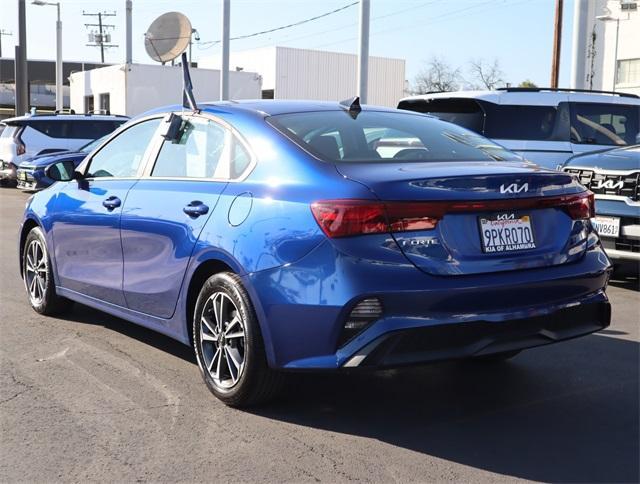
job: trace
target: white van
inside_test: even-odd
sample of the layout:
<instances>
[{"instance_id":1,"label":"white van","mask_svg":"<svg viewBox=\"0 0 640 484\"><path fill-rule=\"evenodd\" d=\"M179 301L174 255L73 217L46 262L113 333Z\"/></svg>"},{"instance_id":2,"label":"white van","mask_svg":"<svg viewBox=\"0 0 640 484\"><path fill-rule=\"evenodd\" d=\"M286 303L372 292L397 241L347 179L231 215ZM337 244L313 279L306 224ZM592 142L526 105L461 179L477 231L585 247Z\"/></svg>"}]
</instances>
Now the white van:
<instances>
[{"instance_id":1,"label":"white van","mask_svg":"<svg viewBox=\"0 0 640 484\"><path fill-rule=\"evenodd\" d=\"M466 91L433 93L407 97L399 101L398 108L430 114L480 133L529 160L547 168L556 168L573 155L597 150L640 143L640 98L636 95L617 92L587 91L564 89L534 88L504 88L493 91Z\"/></svg>"},{"instance_id":2,"label":"white van","mask_svg":"<svg viewBox=\"0 0 640 484\"><path fill-rule=\"evenodd\" d=\"M29 160L38 155L70 150L76 150L82 146L113 131L129 119L124 116L89 114L54 114L50 115L28 115L5 119L2 123L4 128L0 134L0 181L15 181L17 168L23 161Z\"/></svg>"}]
</instances>

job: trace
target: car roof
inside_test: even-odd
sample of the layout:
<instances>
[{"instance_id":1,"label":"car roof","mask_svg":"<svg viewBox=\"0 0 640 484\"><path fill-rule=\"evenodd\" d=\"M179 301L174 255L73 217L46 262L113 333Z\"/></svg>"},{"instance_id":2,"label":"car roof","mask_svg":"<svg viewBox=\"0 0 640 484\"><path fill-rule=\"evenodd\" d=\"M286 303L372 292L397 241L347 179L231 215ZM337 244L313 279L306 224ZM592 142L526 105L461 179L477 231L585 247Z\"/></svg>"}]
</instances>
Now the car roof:
<instances>
[{"instance_id":1,"label":"car roof","mask_svg":"<svg viewBox=\"0 0 640 484\"><path fill-rule=\"evenodd\" d=\"M593 91L587 91L564 89L528 88L506 88L495 90L439 92L405 97L399 101L406 101L425 100L458 98L477 99L496 104L511 105L530 105L553 106L566 101L583 102L640 105L640 98L636 95L625 93L613 93Z\"/></svg>"},{"instance_id":2,"label":"car roof","mask_svg":"<svg viewBox=\"0 0 640 484\"><path fill-rule=\"evenodd\" d=\"M263 117L284 114L308 112L344 110L346 106L334 101L292 100L281 100L260 99L256 100L240 100L209 102L199 102L198 107L204 112L208 112L214 114L240 112L249 113ZM152 110L140 115L140 117L156 114L179 111L185 109L180 105L173 105L171 106L166 106ZM363 111L375 111L396 112L398 109L371 105L361 105Z\"/></svg>"},{"instance_id":3,"label":"car roof","mask_svg":"<svg viewBox=\"0 0 640 484\"><path fill-rule=\"evenodd\" d=\"M27 114L27 115L4 119L3 122L8 125L18 125L27 124L32 121L122 121L124 122L130 119L126 116L119 115L89 114L39 114L31 115Z\"/></svg>"}]
</instances>

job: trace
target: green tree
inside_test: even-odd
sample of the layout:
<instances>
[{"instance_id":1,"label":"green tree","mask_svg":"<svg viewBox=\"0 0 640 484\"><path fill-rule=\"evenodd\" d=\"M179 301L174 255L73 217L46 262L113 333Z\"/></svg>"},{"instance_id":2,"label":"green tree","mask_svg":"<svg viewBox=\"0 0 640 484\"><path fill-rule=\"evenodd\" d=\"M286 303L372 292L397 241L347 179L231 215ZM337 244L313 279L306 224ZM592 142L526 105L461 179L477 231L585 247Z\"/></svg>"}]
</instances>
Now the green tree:
<instances>
[{"instance_id":1,"label":"green tree","mask_svg":"<svg viewBox=\"0 0 640 484\"><path fill-rule=\"evenodd\" d=\"M536 88L538 87L535 83L528 79L523 81L518 85L518 87L523 88Z\"/></svg>"}]
</instances>

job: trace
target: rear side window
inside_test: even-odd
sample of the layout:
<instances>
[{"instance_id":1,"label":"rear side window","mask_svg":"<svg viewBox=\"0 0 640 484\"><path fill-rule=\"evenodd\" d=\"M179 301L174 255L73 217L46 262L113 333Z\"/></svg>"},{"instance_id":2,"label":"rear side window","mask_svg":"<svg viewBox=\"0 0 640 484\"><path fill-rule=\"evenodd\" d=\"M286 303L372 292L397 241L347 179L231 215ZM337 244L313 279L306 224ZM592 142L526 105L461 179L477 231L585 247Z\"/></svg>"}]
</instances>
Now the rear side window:
<instances>
[{"instance_id":1,"label":"rear side window","mask_svg":"<svg viewBox=\"0 0 640 484\"><path fill-rule=\"evenodd\" d=\"M419 99L409 99L400 102L397 108L434 115L443 120L450 122L482 134L484 122L484 112L479 103L472 99L433 99L429 100Z\"/></svg>"},{"instance_id":2,"label":"rear side window","mask_svg":"<svg viewBox=\"0 0 640 484\"><path fill-rule=\"evenodd\" d=\"M487 139L471 131L437 119L409 113L364 111L354 116L345 111L321 111L278 115L268 118L270 123L320 159L333 162L363 162L450 161L521 160L516 155Z\"/></svg>"},{"instance_id":3,"label":"rear side window","mask_svg":"<svg viewBox=\"0 0 640 484\"><path fill-rule=\"evenodd\" d=\"M70 138L81 139L89 139L91 140L100 138L112 132L120 126L123 123L119 121L80 121L71 124Z\"/></svg>"},{"instance_id":4,"label":"rear side window","mask_svg":"<svg viewBox=\"0 0 640 484\"><path fill-rule=\"evenodd\" d=\"M639 130L640 118L640 106L598 103L570 103L571 115L571 142L581 144L592 144L617 146L635 144Z\"/></svg>"},{"instance_id":5,"label":"rear side window","mask_svg":"<svg viewBox=\"0 0 640 484\"><path fill-rule=\"evenodd\" d=\"M499 105L491 103L482 103L486 113L484 135L493 139L519 140L556 141L568 141L566 130L566 116L560 108L553 106L507 105Z\"/></svg>"},{"instance_id":6,"label":"rear side window","mask_svg":"<svg viewBox=\"0 0 640 484\"><path fill-rule=\"evenodd\" d=\"M227 132L223 127L209 120L191 118L185 120L181 128L182 132L178 142L164 141L151 174L154 177L219 178L227 178L226 174L221 174L221 170L226 170L226 163L221 163L224 158L228 159L226 136Z\"/></svg>"},{"instance_id":7,"label":"rear side window","mask_svg":"<svg viewBox=\"0 0 640 484\"><path fill-rule=\"evenodd\" d=\"M37 120L31 121L26 125L45 135L54 138L85 139L94 139L99 138L115 130L124 121L65 120L60 119L56 120Z\"/></svg>"},{"instance_id":8,"label":"rear side window","mask_svg":"<svg viewBox=\"0 0 640 484\"><path fill-rule=\"evenodd\" d=\"M71 131L71 124L69 121L55 120L38 120L34 121L30 121L25 125L49 137L56 138L69 138Z\"/></svg>"}]
</instances>

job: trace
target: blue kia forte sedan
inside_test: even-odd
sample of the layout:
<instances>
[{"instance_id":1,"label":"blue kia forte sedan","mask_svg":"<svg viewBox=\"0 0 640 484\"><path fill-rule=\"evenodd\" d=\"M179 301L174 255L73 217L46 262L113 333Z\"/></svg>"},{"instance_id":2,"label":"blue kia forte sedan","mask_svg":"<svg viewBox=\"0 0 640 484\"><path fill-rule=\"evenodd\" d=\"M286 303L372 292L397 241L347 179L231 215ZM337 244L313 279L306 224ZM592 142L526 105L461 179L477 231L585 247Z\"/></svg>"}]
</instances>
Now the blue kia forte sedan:
<instances>
[{"instance_id":1,"label":"blue kia forte sedan","mask_svg":"<svg viewBox=\"0 0 640 484\"><path fill-rule=\"evenodd\" d=\"M458 126L418 113L359 105L357 98L345 103L254 101L205 104L193 112L177 106L148 113L124 125L76 167L66 161L52 165L46 174L59 182L29 199L20 233L20 267L31 306L39 313L52 314L68 309L72 301L86 304L192 345L204 380L213 393L228 405L241 406L264 402L279 390L286 370L335 370L394 367L451 358L506 359L522 350L595 332L610 324L610 306L605 292L611 265L589 220L594 216L593 195L569 174L546 170L522 160L483 137Z\"/></svg>"}]
</instances>

